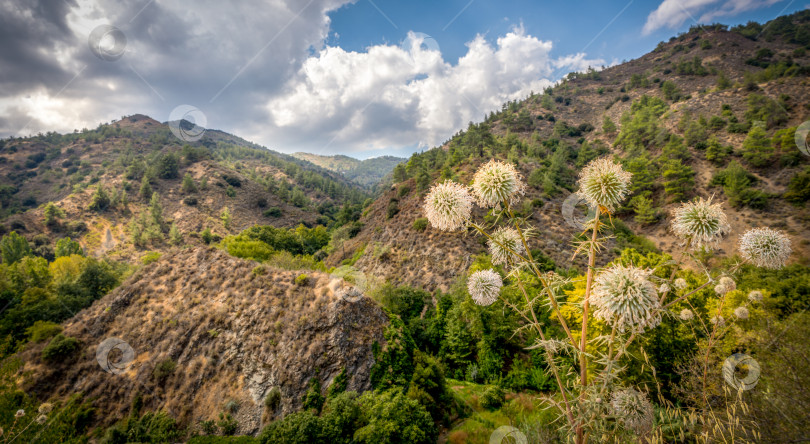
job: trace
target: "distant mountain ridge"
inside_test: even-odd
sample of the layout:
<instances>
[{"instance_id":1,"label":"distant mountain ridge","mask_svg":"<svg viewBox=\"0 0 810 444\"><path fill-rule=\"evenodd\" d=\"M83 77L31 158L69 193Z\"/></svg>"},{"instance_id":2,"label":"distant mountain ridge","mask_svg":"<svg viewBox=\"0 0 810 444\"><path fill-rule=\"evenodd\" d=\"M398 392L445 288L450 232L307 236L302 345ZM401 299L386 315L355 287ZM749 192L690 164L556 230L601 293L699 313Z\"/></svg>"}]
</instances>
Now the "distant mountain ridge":
<instances>
[{"instance_id":1,"label":"distant mountain ridge","mask_svg":"<svg viewBox=\"0 0 810 444\"><path fill-rule=\"evenodd\" d=\"M301 152L297 152L291 155L299 159L307 161L331 171L338 172L350 180L368 188L372 187L382 181L386 176L390 174L396 165L407 159L390 156L383 156L361 160L356 159L345 155L337 155L327 156Z\"/></svg>"}]
</instances>

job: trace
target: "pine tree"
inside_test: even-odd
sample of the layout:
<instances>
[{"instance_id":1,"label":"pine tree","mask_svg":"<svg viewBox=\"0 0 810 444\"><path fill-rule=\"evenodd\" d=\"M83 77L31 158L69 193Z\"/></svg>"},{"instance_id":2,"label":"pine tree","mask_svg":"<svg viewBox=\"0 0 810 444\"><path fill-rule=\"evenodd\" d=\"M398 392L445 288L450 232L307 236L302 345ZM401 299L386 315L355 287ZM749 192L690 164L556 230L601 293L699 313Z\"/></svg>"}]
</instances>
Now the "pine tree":
<instances>
[{"instance_id":1,"label":"pine tree","mask_svg":"<svg viewBox=\"0 0 810 444\"><path fill-rule=\"evenodd\" d=\"M192 193L197 191L196 185L192 177L188 172L184 176L182 184L182 191L187 194Z\"/></svg>"},{"instance_id":2,"label":"pine tree","mask_svg":"<svg viewBox=\"0 0 810 444\"><path fill-rule=\"evenodd\" d=\"M169 234L169 238L170 242L174 245L181 245L183 242L183 236L180 232L175 223L173 222L170 229Z\"/></svg>"},{"instance_id":3,"label":"pine tree","mask_svg":"<svg viewBox=\"0 0 810 444\"><path fill-rule=\"evenodd\" d=\"M110 203L110 199L106 191L102 185L99 185L91 198L91 202L89 206L89 210L99 211L103 211L109 207Z\"/></svg>"},{"instance_id":4,"label":"pine tree","mask_svg":"<svg viewBox=\"0 0 810 444\"><path fill-rule=\"evenodd\" d=\"M768 165L774 154L774 150L768 137L764 129L761 125L753 125L743 143L742 150L743 158L755 167L762 167Z\"/></svg>"},{"instance_id":5,"label":"pine tree","mask_svg":"<svg viewBox=\"0 0 810 444\"><path fill-rule=\"evenodd\" d=\"M614 123L610 118L608 115L605 115L603 119L603 126L602 128L604 133L608 135L612 135L616 133L617 129L616 125Z\"/></svg>"},{"instance_id":6,"label":"pine tree","mask_svg":"<svg viewBox=\"0 0 810 444\"><path fill-rule=\"evenodd\" d=\"M163 225L163 217L162 212L163 210L160 204L159 196L157 193L153 193L151 197L150 203L149 212L151 216L151 222L157 227L162 229Z\"/></svg>"},{"instance_id":7,"label":"pine tree","mask_svg":"<svg viewBox=\"0 0 810 444\"><path fill-rule=\"evenodd\" d=\"M223 223L223 225L226 230L230 229L231 221L231 214L227 206L226 207L225 206L221 212L220 217L220 218Z\"/></svg>"},{"instance_id":8,"label":"pine tree","mask_svg":"<svg viewBox=\"0 0 810 444\"><path fill-rule=\"evenodd\" d=\"M58 225L58 220L60 217L64 217L64 212L52 202L48 202L45 206L43 211L44 215L44 220L47 226L54 226Z\"/></svg>"},{"instance_id":9,"label":"pine tree","mask_svg":"<svg viewBox=\"0 0 810 444\"><path fill-rule=\"evenodd\" d=\"M153 192L150 182L145 174L142 179L139 193L144 201L151 199Z\"/></svg>"}]
</instances>

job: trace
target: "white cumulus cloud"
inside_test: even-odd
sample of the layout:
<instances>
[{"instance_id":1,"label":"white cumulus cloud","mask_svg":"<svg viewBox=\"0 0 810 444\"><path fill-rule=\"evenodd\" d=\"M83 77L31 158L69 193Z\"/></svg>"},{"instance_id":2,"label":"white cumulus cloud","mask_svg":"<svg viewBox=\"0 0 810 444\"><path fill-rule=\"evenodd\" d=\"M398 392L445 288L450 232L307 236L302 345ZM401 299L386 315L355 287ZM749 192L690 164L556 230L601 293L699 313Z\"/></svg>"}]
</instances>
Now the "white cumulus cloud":
<instances>
[{"instance_id":1,"label":"white cumulus cloud","mask_svg":"<svg viewBox=\"0 0 810 444\"><path fill-rule=\"evenodd\" d=\"M667 28L674 29L689 21L700 23L707 23L719 17L730 17L746 11L767 7L785 0L664 0L654 11L650 13L643 28L643 34L647 35L661 28Z\"/></svg>"},{"instance_id":2,"label":"white cumulus cloud","mask_svg":"<svg viewBox=\"0 0 810 444\"><path fill-rule=\"evenodd\" d=\"M491 44L481 34L468 43L467 53L454 65L445 61L433 43L424 42L429 38L412 32L402 46L380 45L370 47L364 52L349 52L337 47L327 47L304 62L303 67L287 84L287 92L268 101L267 108L272 120L272 132L291 145L306 145L310 151L364 151L416 145L426 147L438 145L469 122L482 119L489 111L499 108L503 102L524 97L532 91L537 92L552 84L556 70L585 70L589 66L597 67L604 64L603 60L588 60L584 53L556 58L551 58L552 43L529 35L519 26Z\"/></svg>"}]
</instances>

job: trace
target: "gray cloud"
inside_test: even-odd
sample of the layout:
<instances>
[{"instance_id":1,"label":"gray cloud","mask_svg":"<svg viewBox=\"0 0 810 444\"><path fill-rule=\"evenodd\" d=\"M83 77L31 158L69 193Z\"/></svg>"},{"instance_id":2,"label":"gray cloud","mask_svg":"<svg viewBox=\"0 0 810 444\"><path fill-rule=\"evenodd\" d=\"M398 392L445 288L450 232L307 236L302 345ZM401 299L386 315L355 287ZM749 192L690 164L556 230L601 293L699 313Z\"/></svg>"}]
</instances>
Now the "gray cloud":
<instances>
[{"instance_id":1,"label":"gray cloud","mask_svg":"<svg viewBox=\"0 0 810 444\"><path fill-rule=\"evenodd\" d=\"M5 0L0 6L0 136L23 135L53 130L66 132L140 112L164 122L175 107L188 103L206 114L209 127L226 130L272 148L287 151L357 152L370 151L381 155L393 149L435 145L505 101L518 98L551 84L555 71L603 64L602 60L588 60L584 53L552 59L550 43L527 35L519 28L489 44L480 35L468 43L468 53L452 66L432 47L413 47L415 35L403 36L404 45L377 45L359 53L325 45L330 23L328 14L350 0L288 0L228 3L212 0L180 3L144 0ZM96 26L108 24L119 28L127 38L126 50L119 60L102 60L91 52L87 37Z\"/></svg>"}]
</instances>

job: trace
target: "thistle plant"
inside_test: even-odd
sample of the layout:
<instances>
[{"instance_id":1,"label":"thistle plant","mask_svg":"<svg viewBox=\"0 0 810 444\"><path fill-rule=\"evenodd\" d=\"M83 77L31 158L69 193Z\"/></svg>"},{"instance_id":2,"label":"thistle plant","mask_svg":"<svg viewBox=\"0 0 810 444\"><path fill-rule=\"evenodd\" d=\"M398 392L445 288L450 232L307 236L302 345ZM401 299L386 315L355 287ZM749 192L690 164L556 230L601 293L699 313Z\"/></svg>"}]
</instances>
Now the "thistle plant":
<instances>
[{"instance_id":1,"label":"thistle plant","mask_svg":"<svg viewBox=\"0 0 810 444\"><path fill-rule=\"evenodd\" d=\"M730 231L730 226L720 204L712 202L712 198L706 199L699 198L683 204L672 212L672 222L671 229L674 234L680 238L693 249L699 249L705 246L713 246L726 234Z\"/></svg>"},{"instance_id":2,"label":"thistle plant","mask_svg":"<svg viewBox=\"0 0 810 444\"><path fill-rule=\"evenodd\" d=\"M626 361L643 358L629 351L636 340L658 326L664 318L674 319L702 332L708 343L703 374L704 400L709 350L726 329L727 322L747 319L751 314L745 306L737 307L728 321L723 316L727 295L737 288L732 277L743 263L769 267L783 267L790 253L789 239L781 233L767 228L748 231L740 242L741 262L726 270L712 272L693 251L711 249L724 236L730 234L730 226L720 204L710 199L699 198L678 207L672 214L671 229L684 243L684 260L694 260L694 269L705 276L693 285L675 274L682 265L675 262L668 280L656 275L657 270L617 262L602 268L596 266L596 258L605 248L614 213L623 203L629 192L632 176L617 163L606 157L589 162L580 173L578 194L595 210L586 230L575 243L575 255L587 256L587 270L584 277L584 293L580 301L572 300L566 290L574 280L554 273L541 271L532 255L530 244L536 231L530 224L530 217L516 217L512 208L526 191L521 175L513 165L493 159L479 168L469 186L448 181L434 185L425 198L424 212L433 227L443 231L465 230L484 237L493 263L507 272L503 276L495 269L478 270L467 278L467 289L475 305L486 306L501 303L516 313L524 324L515 333L530 332L535 338L529 349L543 350L560 395L544 397L545 402L559 411L562 432L578 444L587 442L620 441L634 435L640 440L662 441L662 433L655 425L652 405L645 391L619 382L619 375L627 368ZM715 289L716 300L710 313L695 310L689 298L699 292L710 293L711 288ZM708 414L704 410L692 415L670 406L669 410L684 423L694 424ZM486 210L495 222L475 223L471 217L474 203ZM547 325L539 320L545 310L560 332L552 336ZM500 296L504 284L519 290L518 298ZM761 301L761 293L752 292L748 300ZM589 324L591 320L601 321L597 328ZM606 327L611 334L598 333ZM712 409L707 399L704 408Z\"/></svg>"},{"instance_id":3,"label":"thistle plant","mask_svg":"<svg viewBox=\"0 0 810 444\"><path fill-rule=\"evenodd\" d=\"M767 228L756 228L748 231L740 238L740 251L742 256L757 266L772 269L776 269L784 267L791 253L791 247L789 238L780 231Z\"/></svg>"}]
</instances>

